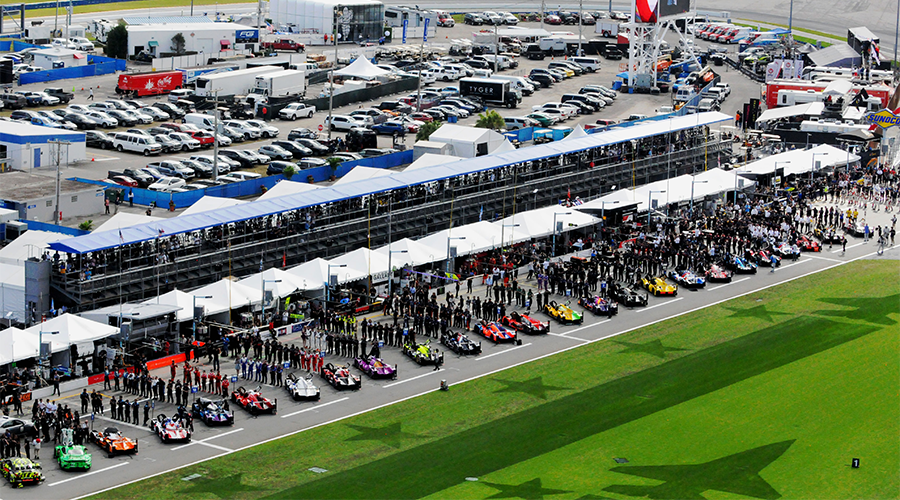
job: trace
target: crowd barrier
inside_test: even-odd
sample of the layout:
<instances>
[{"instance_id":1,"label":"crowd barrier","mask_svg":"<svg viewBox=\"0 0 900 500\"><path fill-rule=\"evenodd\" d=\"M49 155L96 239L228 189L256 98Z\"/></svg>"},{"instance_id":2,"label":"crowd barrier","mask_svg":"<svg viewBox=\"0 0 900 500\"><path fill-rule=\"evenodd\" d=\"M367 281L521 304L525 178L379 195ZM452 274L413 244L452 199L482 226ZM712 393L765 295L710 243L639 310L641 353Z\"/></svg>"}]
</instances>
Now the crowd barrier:
<instances>
[{"instance_id":1,"label":"crowd barrier","mask_svg":"<svg viewBox=\"0 0 900 500\"><path fill-rule=\"evenodd\" d=\"M67 227L54 224L36 221L23 220L27 225L29 230L34 230L52 232L73 236L81 236L89 233L89 231L85 231L80 229Z\"/></svg>"}]
</instances>

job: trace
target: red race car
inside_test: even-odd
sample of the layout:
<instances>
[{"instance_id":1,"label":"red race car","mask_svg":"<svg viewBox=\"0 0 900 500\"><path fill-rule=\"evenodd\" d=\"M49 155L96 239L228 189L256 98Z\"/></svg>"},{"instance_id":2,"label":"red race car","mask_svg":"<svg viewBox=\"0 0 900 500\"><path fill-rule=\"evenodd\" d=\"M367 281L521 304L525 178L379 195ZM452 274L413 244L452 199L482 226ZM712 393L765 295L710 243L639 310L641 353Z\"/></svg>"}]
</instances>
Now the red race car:
<instances>
[{"instance_id":1,"label":"red race car","mask_svg":"<svg viewBox=\"0 0 900 500\"><path fill-rule=\"evenodd\" d=\"M710 268L706 270L705 274L708 282L725 283L731 282L732 278L732 273L719 264L713 264Z\"/></svg>"},{"instance_id":2,"label":"red race car","mask_svg":"<svg viewBox=\"0 0 900 500\"><path fill-rule=\"evenodd\" d=\"M277 398L274 402L262 396L258 388L249 391L242 386L232 392L231 401L242 407L253 415L264 413L276 414L277 406Z\"/></svg>"},{"instance_id":3,"label":"red race car","mask_svg":"<svg viewBox=\"0 0 900 500\"><path fill-rule=\"evenodd\" d=\"M798 238L796 243L801 250L801 251L812 252L821 252L822 248L820 242L814 238L808 235L802 235Z\"/></svg>"},{"instance_id":4,"label":"red race car","mask_svg":"<svg viewBox=\"0 0 900 500\"><path fill-rule=\"evenodd\" d=\"M519 314L518 312L513 311L508 315L501 318L500 323L513 329L518 332L521 332L529 334L543 334L549 332L549 321L545 324L526 315Z\"/></svg>"},{"instance_id":5,"label":"red race car","mask_svg":"<svg viewBox=\"0 0 900 500\"><path fill-rule=\"evenodd\" d=\"M517 335L515 331L507 328L496 322L486 322L482 320L473 326L473 331L497 343L504 342L517 342Z\"/></svg>"},{"instance_id":6,"label":"red race car","mask_svg":"<svg viewBox=\"0 0 900 500\"><path fill-rule=\"evenodd\" d=\"M183 441L188 442L191 440L191 434L189 430L185 428L181 419L167 417L163 414L159 414L155 419L151 420L149 425L151 430L157 434L164 443Z\"/></svg>"}]
</instances>

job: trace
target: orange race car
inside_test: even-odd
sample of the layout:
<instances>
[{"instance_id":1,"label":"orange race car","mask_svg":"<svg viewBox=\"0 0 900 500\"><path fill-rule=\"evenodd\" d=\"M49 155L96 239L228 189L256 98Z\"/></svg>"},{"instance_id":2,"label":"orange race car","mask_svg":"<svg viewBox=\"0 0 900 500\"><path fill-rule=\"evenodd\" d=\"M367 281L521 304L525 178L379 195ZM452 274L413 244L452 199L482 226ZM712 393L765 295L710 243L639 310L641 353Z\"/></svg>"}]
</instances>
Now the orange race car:
<instances>
[{"instance_id":1,"label":"orange race car","mask_svg":"<svg viewBox=\"0 0 900 500\"><path fill-rule=\"evenodd\" d=\"M101 431L97 430L92 431L90 435L91 440L107 452L110 458L117 454L123 454L138 453L138 441L122 435L119 430L113 427L107 427Z\"/></svg>"}]
</instances>

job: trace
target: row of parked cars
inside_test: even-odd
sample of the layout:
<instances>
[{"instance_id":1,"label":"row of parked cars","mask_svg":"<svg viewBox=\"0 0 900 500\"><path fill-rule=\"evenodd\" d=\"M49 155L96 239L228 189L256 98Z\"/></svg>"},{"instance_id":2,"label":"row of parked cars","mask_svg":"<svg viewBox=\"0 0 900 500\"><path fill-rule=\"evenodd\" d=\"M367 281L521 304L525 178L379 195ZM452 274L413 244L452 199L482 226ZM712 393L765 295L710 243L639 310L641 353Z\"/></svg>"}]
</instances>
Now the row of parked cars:
<instances>
[{"instance_id":1,"label":"row of parked cars","mask_svg":"<svg viewBox=\"0 0 900 500\"><path fill-rule=\"evenodd\" d=\"M518 17L509 12L503 12L485 11L480 13L472 12L466 13L464 16L464 24L478 26L486 24L495 25L517 25L519 21Z\"/></svg>"},{"instance_id":2,"label":"row of parked cars","mask_svg":"<svg viewBox=\"0 0 900 500\"><path fill-rule=\"evenodd\" d=\"M524 116L505 117L507 131L532 126L549 127L580 115L591 114L612 104L617 96L616 92L602 85L592 85L583 86L577 94L571 93L563 94L559 102L549 102L532 107L532 113Z\"/></svg>"}]
</instances>

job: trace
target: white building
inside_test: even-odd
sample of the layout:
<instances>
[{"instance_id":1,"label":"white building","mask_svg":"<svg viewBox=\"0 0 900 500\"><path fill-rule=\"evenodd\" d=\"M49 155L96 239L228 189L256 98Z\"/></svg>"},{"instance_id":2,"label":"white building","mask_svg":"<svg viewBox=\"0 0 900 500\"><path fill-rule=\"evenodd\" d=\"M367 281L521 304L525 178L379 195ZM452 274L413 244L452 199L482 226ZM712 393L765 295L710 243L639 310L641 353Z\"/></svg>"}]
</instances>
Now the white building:
<instances>
[{"instance_id":1,"label":"white building","mask_svg":"<svg viewBox=\"0 0 900 500\"><path fill-rule=\"evenodd\" d=\"M88 62L86 53L82 51L74 50L61 47L53 47L32 52L34 59L33 65L39 67L50 70L51 69L85 66Z\"/></svg>"},{"instance_id":2,"label":"white building","mask_svg":"<svg viewBox=\"0 0 900 500\"><path fill-rule=\"evenodd\" d=\"M20 122L0 121L0 156L6 155L9 167L13 169L26 171L32 168L56 164L56 157L59 146L47 142L53 140L67 141L70 145L61 147L60 165L86 159L85 132L56 129Z\"/></svg>"},{"instance_id":3,"label":"white building","mask_svg":"<svg viewBox=\"0 0 900 500\"><path fill-rule=\"evenodd\" d=\"M163 53L175 52L175 44L172 39L176 34L181 33L185 41L184 51L208 54L218 53L224 50L247 49L255 50L259 40L259 29L233 23L186 23L170 24L133 25L127 26L128 36L128 55L135 55L146 50L151 56L158 57Z\"/></svg>"},{"instance_id":4,"label":"white building","mask_svg":"<svg viewBox=\"0 0 900 500\"><path fill-rule=\"evenodd\" d=\"M347 2L336 0L270 0L269 5L270 15L275 25L287 27L293 32L321 35L323 42L331 43L331 35L334 31L336 21L338 26L338 42L356 42L368 40L376 41L384 36L384 18L385 8L382 2L375 0L354 0Z\"/></svg>"},{"instance_id":5,"label":"white building","mask_svg":"<svg viewBox=\"0 0 900 500\"><path fill-rule=\"evenodd\" d=\"M448 153L455 156L465 158L472 158L492 153L507 142L505 136L493 130L481 128L468 127L450 124L445 124L432 133L428 140L429 143L445 143L451 145L451 149Z\"/></svg>"}]
</instances>

